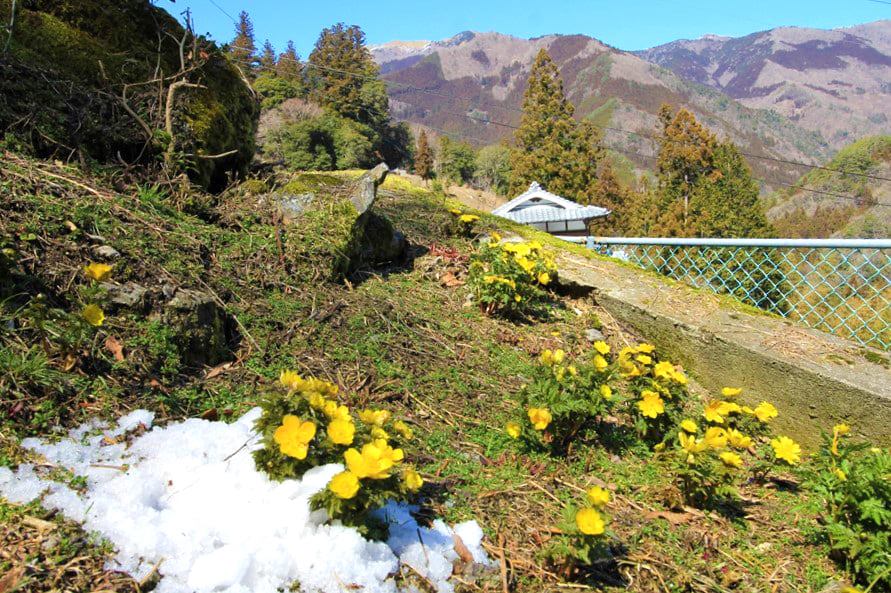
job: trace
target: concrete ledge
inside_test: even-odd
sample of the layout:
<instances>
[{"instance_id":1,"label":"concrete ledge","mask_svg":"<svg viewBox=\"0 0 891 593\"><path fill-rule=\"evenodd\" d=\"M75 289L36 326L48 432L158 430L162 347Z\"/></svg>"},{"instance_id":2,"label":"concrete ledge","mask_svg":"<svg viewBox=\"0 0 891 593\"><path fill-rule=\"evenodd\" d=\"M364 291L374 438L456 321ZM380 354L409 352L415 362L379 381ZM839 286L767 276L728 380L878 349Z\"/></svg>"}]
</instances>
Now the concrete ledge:
<instances>
[{"instance_id":1,"label":"concrete ledge","mask_svg":"<svg viewBox=\"0 0 891 593\"><path fill-rule=\"evenodd\" d=\"M891 370L887 369L888 354L873 352L872 360L886 361L884 365L866 359L864 348L850 342L780 319L751 312L744 306L728 299L700 291L615 262L564 253L558 259L561 281L570 288L590 290L595 300L620 322L631 327L684 367L699 384L717 395L724 386L744 387L743 400L751 405L767 399L776 405L781 415L775 420L777 430L795 438L812 450L819 443L821 430L830 431L833 424L843 421L851 425L854 433L882 446L891 446Z\"/></svg>"}]
</instances>

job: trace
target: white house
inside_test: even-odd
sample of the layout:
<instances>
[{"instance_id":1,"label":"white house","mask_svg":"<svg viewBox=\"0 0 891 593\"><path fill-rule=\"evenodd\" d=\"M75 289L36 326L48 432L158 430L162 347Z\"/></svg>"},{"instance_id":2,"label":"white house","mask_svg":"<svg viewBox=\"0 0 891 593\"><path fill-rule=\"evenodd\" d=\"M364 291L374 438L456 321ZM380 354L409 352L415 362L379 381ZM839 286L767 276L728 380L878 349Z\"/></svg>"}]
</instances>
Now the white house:
<instances>
[{"instance_id":1,"label":"white house","mask_svg":"<svg viewBox=\"0 0 891 593\"><path fill-rule=\"evenodd\" d=\"M593 206L584 206L549 192L542 188L537 182L533 182L527 191L503 205L493 210L493 214L557 235L574 236L583 236L587 234L589 220L607 216L611 212L604 208Z\"/></svg>"}]
</instances>

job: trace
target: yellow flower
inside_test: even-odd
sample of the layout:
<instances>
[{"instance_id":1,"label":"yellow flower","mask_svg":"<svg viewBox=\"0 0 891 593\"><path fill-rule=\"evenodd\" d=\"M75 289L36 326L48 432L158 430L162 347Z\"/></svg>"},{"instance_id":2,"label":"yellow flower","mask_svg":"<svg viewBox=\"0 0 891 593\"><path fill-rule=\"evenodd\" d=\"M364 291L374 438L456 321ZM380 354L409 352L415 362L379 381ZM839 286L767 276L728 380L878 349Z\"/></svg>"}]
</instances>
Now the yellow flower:
<instances>
[{"instance_id":1,"label":"yellow flower","mask_svg":"<svg viewBox=\"0 0 891 593\"><path fill-rule=\"evenodd\" d=\"M602 535L605 531L605 525L602 517L598 511L592 508L581 508L576 514L575 521L580 532L587 535Z\"/></svg>"},{"instance_id":2,"label":"yellow flower","mask_svg":"<svg viewBox=\"0 0 891 593\"><path fill-rule=\"evenodd\" d=\"M610 502L610 495L609 491L598 486L593 486L586 491L587 498L591 505L597 508L603 507Z\"/></svg>"},{"instance_id":3,"label":"yellow flower","mask_svg":"<svg viewBox=\"0 0 891 593\"><path fill-rule=\"evenodd\" d=\"M694 436L681 432L678 436L682 448L690 455L704 451L707 447L706 443L701 439L697 440Z\"/></svg>"},{"instance_id":4,"label":"yellow flower","mask_svg":"<svg viewBox=\"0 0 891 593\"><path fill-rule=\"evenodd\" d=\"M303 382L301 377L296 372L288 370L285 370L281 372L279 380L282 385L290 390L294 390Z\"/></svg>"},{"instance_id":5,"label":"yellow flower","mask_svg":"<svg viewBox=\"0 0 891 593\"><path fill-rule=\"evenodd\" d=\"M547 408L529 408L527 413L530 421L532 424L534 429L541 431L545 430L552 420L552 416Z\"/></svg>"},{"instance_id":6,"label":"yellow flower","mask_svg":"<svg viewBox=\"0 0 891 593\"><path fill-rule=\"evenodd\" d=\"M92 262L84 268L84 274L90 279L99 282L106 280L110 275L113 268L107 264L99 263L92 263Z\"/></svg>"},{"instance_id":7,"label":"yellow flower","mask_svg":"<svg viewBox=\"0 0 891 593\"><path fill-rule=\"evenodd\" d=\"M620 357L618 361L619 368L620 368L622 377L627 378L631 378L639 376L642 374L641 370L632 362L626 358Z\"/></svg>"},{"instance_id":8,"label":"yellow flower","mask_svg":"<svg viewBox=\"0 0 891 593\"><path fill-rule=\"evenodd\" d=\"M367 425L383 426L390 417L390 412L386 410L376 410L366 409L359 412L359 417L361 421Z\"/></svg>"},{"instance_id":9,"label":"yellow flower","mask_svg":"<svg viewBox=\"0 0 891 593\"><path fill-rule=\"evenodd\" d=\"M752 446L752 437L745 435L736 429L731 429L728 433L728 439L731 447L739 449L746 449Z\"/></svg>"},{"instance_id":10,"label":"yellow flower","mask_svg":"<svg viewBox=\"0 0 891 593\"><path fill-rule=\"evenodd\" d=\"M771 404L767 402L762 402L753 410L753 414L763 423L767 423L773 418L777 417L778 413L777 409Z\"/></svg>"},{"instance_id":11,"label":"yellow flower","mask_svg":"<svg viewBox=\"0 0 891 593\"><path fill-rule=\"evenodd\" d=\"M358 477L350 471L344 471L335 475L329 482L328 487L336 496L342 499L350 499L354 497L360 488L360 483Z\"/></svg>"},{"instance_id":12,"label":"yellow flower","mask_svg":"<svg viewBox=\"0 0 891 593\"><path fill-rule=\"evenodd\" d=\"M593 363L595 368L598 372L602 372L607 369L609 365L605 358L602 355L598 354L593 357Z\"/></svg>"},{"instance_id":13,"label":"yellow flower","mask_svg":"<svg viewBox=\"0 0 891 593\"><path fill-rule=\"evenodd\" d=\"M572 377L576 377L578 375L578 371L576 366L574 365L569 365L566 370L567 370Z\"/></svg>"},{"instance_id":14,"label":"yellow flower","mask_svg":"<svg viewBox=\"0 0 891 593\"><path fill-rule=\"evenodd\" d=\"M349 445L353 442L355 431L355 426L352 421L338 418L330 422L327 428L327 433L332 442L339 445Z\"/></svg>"},{"instance_id":15,"label":"yellow flower","mask_svg":"<svg viewBox=\"0 0 891 593\"><path fill-rule=\"evenodd\" d=\"M279 446L281 453L299 460L305 459L307 455L309 442L314 438L316 431L316 424L311 421L302 421L299 417L292 415L285 415L283 419L282 425L277 428L274 434L274 440Z\"/></svg>"},{"instance_id":16,"label":"yellow flower","mask_svg":"<svg viewBox=\"0 0 891 593\"><path fill-rule=\"evenodd\" d=\"M845 472L841 469L837 467L834 471L834 472L837 478L841 481L847 481L847 477Z\"/></svg>"},{"instance_id":17,"label":"yellow flower","mask_svg":"<svg viewBox=\"0 0 891 593\"><path fill-rule=\"evenodd\" d=\"M403 483L406 489L411 492L416 492L423 486L424 482L423 478L414 469L408 468L403 474Z\"/></svg>"},{"instance_id":18,"label":"yellow flower","mask_svg":"<svg viewBox=\"0 0 891 593\"><path fill-rule=\"evenodd\" d=\"M727 451L720 454L720 459L726 466L731 467L738 468L742 467L743 463L742 458L738 454L731 452Z\"/></svg>"},{"instance_id":19,"label":"yellow flower","mask_svg":"<svg viewBox=\"0 0 891 593\"><path fill-rule=\"evenodd\" d=\"M646 354L652 354L655 350L655 346L647 343L643 343L638 345L635 349L636 352Z\"/></svg>"},{"instance_id":20,"label":"yellow flower","mask_svg":"<svg viewBox=\"0 0 891 593\"><path fill-rule=\"evenodd\" d=\"M373 439L378 439L386 441L390 438L390 435L382 428L378 426L372 426L370 433Z\"/></svg>"},{"instance_id":21,"label":"yellow flower","mask_svg":"<svg viewBox=\"0 0 891 593\"><path fill-rule=\"evenodd\" d=\"M565 357L565 353L562 349L558 349L553 352L553 360L555 364L560 364L564 361Z\"/></svg>"},{"instance_id":22,"label":"yellow flower","mask_svg":"<svg viewBox=\"0 0 891 593\"><path fill-rule=\"evenodd\" d=\"M612 397L612 390L609 385L603 384L600 388L600 393L602 397L606 400L610 400Z\"/></svg>"},{"instance_id":23,"label":"yellow flower","mask_svg":"<svg viewBox=\"0 0 891 593\"><path fill-rule=\"evenodd\" d=\"M598 340L594 342L593 346L596 351L601 355L605 356L610 353L611 348L606 342Z\"/></svg>"},{"instance_id":24,"label":"yellow flower","mask_svg":"<svg viewBox=\"0 0 891 593\"><path fill-rule=\"evenodd\" d=\"M462 211L458 209L454 208L450 209L449 208L449 212L454 215L456 216L460 216L462 213Z\"/></svg>"},{"instance_id":25,"label":"yellow flower","mask_svg":"<svg viewBox=\"0 0 891 593\"><path fill-rule=\"evenodd\" d=\"M541 272L538 276L538 280L539 284L543 285L547 285L549 284L551 280L550 275L546 272Z\"/></svg>"},{"instance_id":26,"label":"yellow flower","mask_svg":"<svg viewBox=\"0 0 891 593\"><path fill-rule=\"evenodd\" d=\"M830 449L833 455L837 456L839 455L838 446L841 437L849 433L850 429L849 425L843 424L838 424L833 427L833 438L832 443Z\"/></svg>"},{"instance_id":27,"label":"yellow flower","mask_svg":"<svg viewBox=\"0 0 891 593\"><path fill-rule=\"evenodd\" d=\"M517 439L521 434L521 427L518 423L514 422L508 422L505 426L505 430L508 435L512 438Z\"/></svg>"},{"instance_id":28,"label":"yellow flower","mask_svg":"<svg viewBox=\"0 0 891 593\"><path fill-rule=\"evenodd\" d=\"M781 436L771 440L770 444L774 451L775 456L791 465L797 464L800 460L800 456L801 450L800 446L791 439L785 436Z\"/></svg>"},{"instance_id":29,"label":"yellow flower","mask_svg":"<svg viewBox=\"0 0 891 593\"><path fill-rule=\"evenodd\" d=\"M727 446L729 438L727 433L722 427L711 427L707 429L703 438L703 442L711 449L721 449Z\"/></svg>"},{"instance_id":30,"label":"yellow flower","mask_svg":"<svg viewBox=\"0 0 891 593\"><path fill-rule=\"evenodd\" d=\"M394 430L407 440L412 440L414 435L412 428L408 426L403 420L398 420L393 423Z\"/></svg>"},{"instance_id":31,"label":"yellow flower","mask_svg":"<svg viewBox=\"0 0 891 593\"><path fill-rule=\"evenodd\" d=\"M726 398L731 398L736 397L741 394L742 390L741 388L724 387L722 390L722 396Z\"/></svg>"},{"instance_id":32,"label":"yellow flower","mask_svg":"<svg viewBox=\"0 0 891 593\"><path fill-rule=\"evenodd\" d=\"M463 214L459 216L459 222L467 224L472 223L479 220L479 216L475 215L467 214Z\"/></svg>"},{"instance_id":33,"label":"yellow flower","mask_svg":"<svg viewBox=\"0 0 891 593\"><path fill-rule=\"evenodd\" d=\"M82 309L81 316L91 325L97 327L101 326L103 324L105 317L104 313L100 307L94 304L89 304Z\"/></svg>"},{"instance_id":34,"label":"yellow flower","mask_svg":"<svg viewBox=\"0 0 891 593\"><path fill-rule=\"evenodd\" d=\"M685 432L689 433L694 434L698 432L699 428L695 421L691 419L686 419L681 422L680 426Z\"/></svg>"},{"instance_id":35,"label":"yellow flower","mask_svg":"<svg viewBox=\"0 0 891 593\"><path fill-rule=\"evenodd\" d=\"M659 394L653 391L647 390L642 391L642 399L636 403L637 405L643 415L650 418L655 418L665 412L664 403Z\"/></svg>"},{"instance_id":36,"label":"yellow flower","mask_svg":"<svg viewBox=\"0 0 891 593\"><path fill-rule=\"evenodd\" d=\"M522 301L522 296L518 294L514 296L514 300L518 303Z\"/></svg>"},{"instance_id":37,"label":"yellow flower","mask_svg":"<svg viewBox=\"0 0 891 593\"><path fill-rule=\"evenodd\" d=\"M739 405L733 402L721 401L718 406L718 414L722 416L727 416L733 413L739 413L742 409Z\"/></svg>"},{"instance_id":38,"label":"yellow flower","mask_svg":"<svg viewBox=\"0 0 891 593\"><path fill-rule=\"evenodd\" d=\"M754 415L754 411L751 407L747 406L742 406L741 409L742 412L749 415Z\"/></svg>"},{"instance_id":39,"label":"yellow flower","mask_svg":"<svg viewBox=\"0 0 891 593\"><path fill-rule=\"evenodd\" d=\"M539 359L543 365L550 366L554 363L553 357L553 353L550 349L546 349L540 354Z\"/></svg>"},{"instance_id":40,"label":"yellow flower","mask_svg":"<svg viewBox=\"0 0 891 593\"><path fill-rule=\"evenodd\" d=\"M334 400L328 400L324 402L322 410L329 419L334 420L351 420L349 410L346 405L338 405Z\"/></svg>"},{"instance_id":41,"label":"yellow flower","mask_svg":"<svg viewBox=\"0 0 891 593\"><path fill-rule=\"evenodd\" d=\"M401 462L405 455L401 449L394 449L382 439L378 439L364 445L360 451L351 448L344 452L344 458L348 469L360 478L385 479L390 476L390 471L396 463Z\"/></svg>"},{"instance_id":42,"label":"yellow flower","mask_svg":"<svg viewBox=\"0 0 891 593\"><path fill-rule=\"evenodd\" d=\"M667 361L660 361L654 365L653 372L653 376L658 379L671 380L675 372L673 364Z\"/></svg>"},{"instance_id":43,"label":"yellow flower","mask_svg":"<svg viewBox=\"0 0 891 593\"><path fill-rule=\"evenodd\" d=\"M722 424L724 419L720 412L721 406L721 401L713 400L708 404L703 412L703 416L707 421Z\"/></svg>"},{"instance_id":44,"label":"yellow flower","mask_svg":"<svg viewBox=\"0 0 891 593\"><path fill-rule=\"evenodd\" d=\"M640 354L636 356L635 355L635 360L645 366L652 364L652 358L649 356L644 354Z\"/></svg>"}]
</instances>

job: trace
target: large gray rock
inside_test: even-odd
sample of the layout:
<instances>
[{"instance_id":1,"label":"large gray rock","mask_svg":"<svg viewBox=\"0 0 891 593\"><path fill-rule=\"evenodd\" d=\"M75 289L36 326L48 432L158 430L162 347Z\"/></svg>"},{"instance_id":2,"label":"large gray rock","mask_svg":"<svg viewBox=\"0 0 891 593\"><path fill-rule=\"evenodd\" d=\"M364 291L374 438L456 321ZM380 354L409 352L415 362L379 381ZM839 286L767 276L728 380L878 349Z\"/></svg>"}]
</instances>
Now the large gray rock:
<instances>
[{"instance_id":1,"label":"large gray rock","mask_svg":"<svg viewBox=\"0 0 891 593\"><path fill-rule=\"evenodd\" d=\"M372 207L376 199L378 187L386 180L389 169L385 163L381 163L363 175L357 183L357 187L350 199L357 212L360 216L369 211Z\"/></svg>"},{"instance_id":2,"label":"large gray rock","mask_svg":"<svg viewBox=\"0 0 891 593\"><path fill-rule=\"evenodd\" d=\"M173 329L178 350L183 363L188 367L197 368L216 365L230 358L228 322L227 314L211 295L196 290L179 289L165 306L164 321Z\"/></svg>"}]
</instances>

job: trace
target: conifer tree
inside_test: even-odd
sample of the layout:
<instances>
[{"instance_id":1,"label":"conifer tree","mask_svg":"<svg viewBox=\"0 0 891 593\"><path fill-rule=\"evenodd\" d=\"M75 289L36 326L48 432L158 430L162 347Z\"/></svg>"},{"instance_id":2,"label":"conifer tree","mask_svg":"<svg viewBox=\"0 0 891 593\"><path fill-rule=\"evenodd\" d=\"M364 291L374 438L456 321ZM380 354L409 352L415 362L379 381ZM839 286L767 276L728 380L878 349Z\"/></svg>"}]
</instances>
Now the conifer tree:
<instances>
[{"instance_id":1,"label":"conifer tree","mask_svg":"<svg viewBox=\"0 0 891 593\"><path fill-rule=\"evenodd\" d=\"M657 163L662 214L657 225L658 230L667 236L690 236L695 233L690 223L690 205L693 191L701 183L714 177L714 150L717 143L717 137L698 122L692 113L682 108L674 115L669 105L662 105L659 116L663 128Z\"/></svg>"},{"instance_id":2,"label":"conifer tree","mask_svg":"<svg viewBox=\"0 0 891 593\"><path fill-rule=\"evenodd\" d=\"M270 73L274 71L277 62L275 49L268 39L263 44L263 50L259 58L259 66L264 73Z\"/></svg>"},{"instance_id":3,"label":"conifer tree","mask_svg":"<svg viewBox=\"0 0 891 593\"><path fill-rule=\"evenodd\" d=\"M418 137L417 152L414 162L415 173L426 180L432 178L433 168L433 156L428 142L428 138L425 131L422 129Z\"/></svg>"},{"instance_id":4,"label":"conifer tree","mask_svg":"<svg viewBox=\"0 0 891 593\"><path fill-rule=\"evenodd\" d=\"M721 142L686 109L680 109L675 115L669 106L664 105L660 111L663 131L657 165L659 184L659 216L655 226L655 232L668 236L759 237L770 235L772 229L766 219L759 198L757 185L752 178L750 169L737 148L730 142Z\"/></svg>"},{"instance_id":5,"label":"conifer tree","mask_svg":"<svg viewBox=\"0 0 891 593\"><path fill-rule=\"evenodd\" d=\"M511 157L511 193L516 194L525 190L532 181L537 181L550 191L587 204L593 197L597 166L601 152L601 135L593 125L576 122L573 118L574 107L566 99L559 71L546 51L542 48L534 62L524 97L523 110L520 126L515 135L515 144Z\"/></svg>"},{"instance_id":6,"label":"conifer tree","mask_svg":"<svg viewBox=\"0 0 891 593\"><path fill-rule=\"evenodd\" d=\"M386 124L388 119L388 99L383 82L377 79L379 68L365 45L365 33L357 26L345 26L342 22L323 30L309 58L310 74L313 84L312 96L315 101L343 116L371 126L376 129Z\"/></svg>"},{"instance_id":7,"label":"conifer tree","mask_svg":"<svg viewBox=\"0 0 891 593\"><path fill-rule=\"evenodd\" d=\"M299 55L298 55L293 42L289 40L285 51L280 54L276 66L276 73L279 77L292 82L296 82L301 78L302 68Z\"/></svg>"},{"instance_id":8,"label":"conifer tree","mask_svg":"<svg viewBox=\"0 0 891 593\"><path fill-rule=\"evenodd\" d=\"M253 25L248 13L242 10L239 15L239 21L236 26L236 35L229 47L230 54L240 68L247 74L251 73L257 59Z\"/></svg>"}]
</instances>

